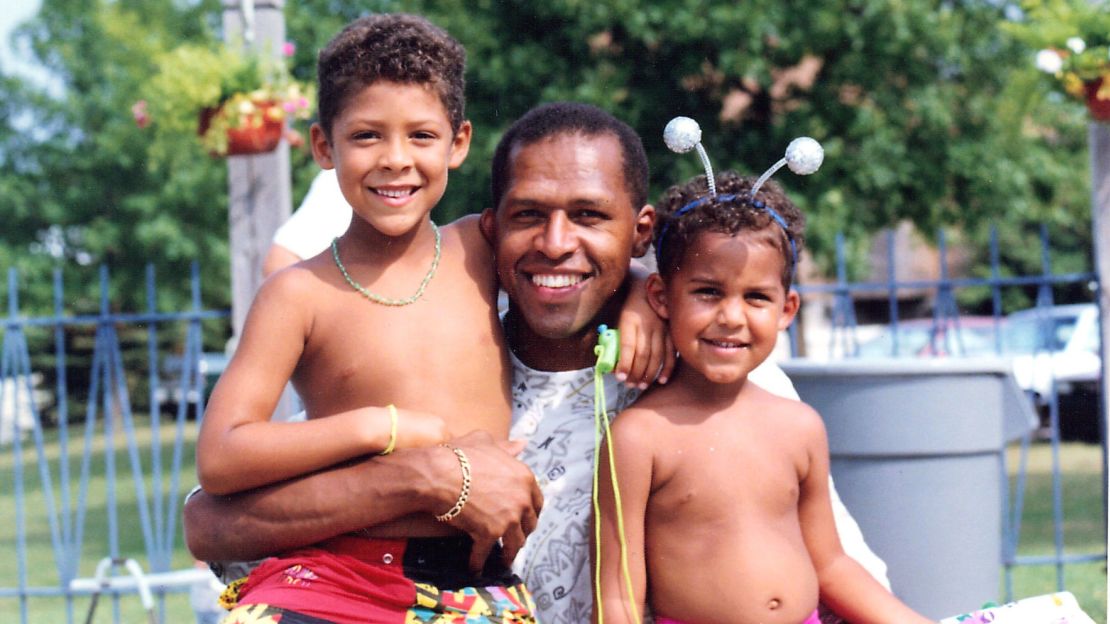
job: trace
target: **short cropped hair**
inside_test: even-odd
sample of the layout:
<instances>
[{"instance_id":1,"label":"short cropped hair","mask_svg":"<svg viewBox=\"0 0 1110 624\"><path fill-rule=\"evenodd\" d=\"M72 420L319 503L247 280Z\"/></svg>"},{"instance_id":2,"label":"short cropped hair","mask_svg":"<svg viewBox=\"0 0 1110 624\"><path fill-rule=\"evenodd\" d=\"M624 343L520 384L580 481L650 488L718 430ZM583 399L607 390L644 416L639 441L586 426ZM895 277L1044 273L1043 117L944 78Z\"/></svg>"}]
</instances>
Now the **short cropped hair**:
<instances>
[{"instance_id":1,"label":"short cropped hair","mask_svg":"<svg viewBox=\"0 0 1110 624\"><path fill-rule=\"evenodd\" d=\"M351 22L320 51L317 62L317 91L319 122L330 139L333 122L351 97L377 81L390 81L405 84L424 85L433 89L445 107L453 131L458 131L464 120L465 96L465 51L462 45L445 31L419 16L397 13L365 16Z\"/></svg>"},{"instance_id":2,"label":"short cropped hair","mask_svg":"<svg viewBox=\"0 0 1110 624\"><path fill-rule=\"evenodd\" d=\"M782 282L785 289L789 290L794 272L795 257L790 244L792 239L797 252L801 252L804 241L805 217L774 181L768 181L760 188L756 199L779 214L788 226L785 230L767 210L752 204L748 196L756 178L743 176L733 171L723 171L715 177L718 196L710 197L705 175L697 176L684 184L672 186L663 193L656 206L657 213L654 235L657 269L664 278L671 276L680 266L689 247L698 235L707 232L735 235L740 232L753 233L779 251L784 259ZM703 198L707 200L681 214L677 214L690 203ZM722 196L736 195L736 199L721 201Z\"/></svg>"},{"instance_id":3,"label":"short cropped hair","mask_svg":"<svg viewBox=\"0 0 1110 624\"><path fill-rule=\"evenodd\" d=\"M648 171L647 157L640 136L628 125L602 109L588 104L569 102L555 102L541 105L531 109L510 126L501 138L493 155L491 182L493 206L497 210L510 183L511 173L510 157L514 149L527 146L547 138L562 135L580 135L588 137L611 135L617 139L621 147L623 162L622 168L626 189L633 203L633 209L637 210L647 203Z\"/></svg>"}]
</instances>

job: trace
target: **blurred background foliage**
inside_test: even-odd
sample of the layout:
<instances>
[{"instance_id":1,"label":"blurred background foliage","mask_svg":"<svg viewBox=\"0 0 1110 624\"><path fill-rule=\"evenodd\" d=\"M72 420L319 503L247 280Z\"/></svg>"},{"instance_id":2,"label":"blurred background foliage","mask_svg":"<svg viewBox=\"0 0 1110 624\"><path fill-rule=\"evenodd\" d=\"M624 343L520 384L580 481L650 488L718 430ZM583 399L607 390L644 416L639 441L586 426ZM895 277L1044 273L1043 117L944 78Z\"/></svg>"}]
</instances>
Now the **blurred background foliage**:
<instances>
[{"instance_id":1,"label":"blurred background foliage","mask_svg":"<svg viewBox=\"0 0 1110 624\"><path fill-rule=\"evenodd\" d=\"M686 0L454 0L394 1L285 0L287 38L296 44L293 73L312 81L316 51L350 19L371 11L421 12L456 36L468 50L468 114L476 129L471 153L434 216L441 222L488 206L488 165L497 139L510 122L537 103L568 98L597 104L630 123L644 138L652 167L652 196L699 171L697 158L669 153L660 138L665 122L679 113L699 120L714 167L758 174L780 157L792 137L809 134L823 143L828 156L820 174L804 178L780 173L779 180L809 216L809 252L824 271L833 268L835 234L844 232L858 276L871 234L908 219L931 241L940 227L952 233L975 254L971 273L986 276L988 225L999 227L1004 275L1040 273L1039 228L1045 222L1053 239L1055 272L1090 271L1092 245L1085 112L1081 104L1048 95L1032 64L1035 50L1014 39L1000 24L1023 19L1019 6L1000 0L831 0L819 3L776 0L722 1ZM40 12L13 33L50 75L47 81L16 77L0 66L0 267L21 270L24 310L50 309L49 268L63 265L73 310L96 306L94 265L106 262L112 268L114 306L143 310L143 266L150 261L165 286L158 304L168 310L187 308L189 262L200 262L206 308L229 307L226 162L209 157L197 144L182 144L166 164L149 159L150 137L132 119L131 108L159 52L184 42L221 38L219 0L43 0ZM307 151L293 150L294 206L317 170Z\"/></svg>"}]
</instances>

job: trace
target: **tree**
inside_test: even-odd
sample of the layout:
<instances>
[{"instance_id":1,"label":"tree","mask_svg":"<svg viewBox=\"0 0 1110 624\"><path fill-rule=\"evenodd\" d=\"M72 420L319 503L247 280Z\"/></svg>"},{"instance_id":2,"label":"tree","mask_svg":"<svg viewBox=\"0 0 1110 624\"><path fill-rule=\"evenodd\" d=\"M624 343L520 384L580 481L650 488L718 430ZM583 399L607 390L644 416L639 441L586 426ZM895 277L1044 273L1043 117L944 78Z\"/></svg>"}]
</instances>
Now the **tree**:
<instances>
[{"instance_id":1,"label":"tree","mask_svg":"<svg viewBox=\"0 0 1110 624\"><path fill-rule=\"evenodd\" d=\"M105 263L113 270L113 303L127 310L144 309L143 266L152 262L162 283L180 285L161 292L165 309L186 309L189 294L186 285L191 261L202 262L206 300L217 305L226 304L227 261L225 168L222 162L199 156L179 159L170 167L156 170L148 165L146 139L129 112L144 78L151 73L150 58L175 41L210 37L218 3L210 0L184 8L169 0L130 2L45 0L38 15L19 29L16 36L30 42L37 59L58 83L53 91L26 85L0 95L4 108L12 112L3 120L6 139L0 148L4 164L0 185L14 185L23 191L5 198L17 216L15 226L4 229L2 249L13 264L24 270L28 303L39 310L50 302L48 267L64 265L70 308L83 311L97 303L95 274L72 267Z\"/></svg>"},{"instance_id":2,"label":"tree","mask_svg":"<svg viewBox=\"0 0 1110 624\"><path fill-rule=\"evenodd\" d=\"M823 142L828 156L820 173L806 178L780 173L778 179L809 216L809 251L829 267L836 231L863 242L868 234L907 218L929 235L943 226L982 241L988 224L1005 223L1005 262L1016 272L1037 271L1036 224L1048 221L1070 251L1059 260L1062 267L1089 266L1088 191L1081 110L1035 97L1024 71L1033 53L996 26L1007 18L1007 5L983 0L843 0L821 3L678 0L544 1L377 0L355 6L332 0L286 0L287 31L297 46L294 75L312 80L316 51L346 22L367 10L420 12L458 37L468 50L468 114L476 128L471 153L434 216L440 222L488 206L488 164L497 140L509 123L536 103L561 99L585 100L610 110L642 133L653 168L653 194L700 171L696 157L669 153L661 142L662 127L679 113L699 120L714 166L758 174L780 157L791 138L806 134ZM0 99L0 200L15 217L0 237L0 262L36 271L57 262L43 239L62 240L65 255L112 265L122 306L142 298L141 265L155 262L161 280L183 273L194 258L203 266L206 306L227 306L226 176L224 163L185 145L171 167L150 168L144 134L132 122L129 109L156 53L183 41L217 40L220 6L215 0L184 4L170 0L44 0L40 14L19 32L64 87L54 96L8 80ZM314 174L307 153L294 153L295 201ZM168 295L165 304L181 306L180 295ZM30 286L34 300L49 301Z\"/></svg>"}]
</instances>

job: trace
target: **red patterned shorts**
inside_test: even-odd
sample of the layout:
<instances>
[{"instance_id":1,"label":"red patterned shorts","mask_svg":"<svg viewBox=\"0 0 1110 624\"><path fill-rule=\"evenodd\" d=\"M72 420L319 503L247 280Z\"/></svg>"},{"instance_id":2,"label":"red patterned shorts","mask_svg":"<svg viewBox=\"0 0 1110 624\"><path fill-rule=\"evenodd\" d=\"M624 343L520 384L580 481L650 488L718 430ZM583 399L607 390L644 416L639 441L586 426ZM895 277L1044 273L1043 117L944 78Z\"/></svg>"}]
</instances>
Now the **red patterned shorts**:
<instances>
[{"instance_id":1,"label":"red patterned shorts","mask_svg":"<svg viewBox=\"0 0 1110 624\"><path fill-rule=\"evenodd\" d=\"M297 550L262 562L239 590L238 603L222 624L358 624L477 623L534 624L532 599L522 582L503 565L499 548L494 550L480 575L470 574L467 564L472 542L467 538L374 539L345 535L320 544L316 547Z\"/></svg>"}]
</instances>

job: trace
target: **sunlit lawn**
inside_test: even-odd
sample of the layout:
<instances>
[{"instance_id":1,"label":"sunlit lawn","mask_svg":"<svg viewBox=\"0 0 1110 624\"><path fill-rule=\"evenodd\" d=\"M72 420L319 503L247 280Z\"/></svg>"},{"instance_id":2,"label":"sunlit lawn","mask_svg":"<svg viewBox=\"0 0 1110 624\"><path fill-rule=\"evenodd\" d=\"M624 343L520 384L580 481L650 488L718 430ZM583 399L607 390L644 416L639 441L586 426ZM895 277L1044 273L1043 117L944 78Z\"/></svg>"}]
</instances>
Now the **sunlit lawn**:
<instances>
[{"instance_id":1,"label":"sunlit lawn","mask_svg":"<svg viewBox=\"0 0 1110 624\"><path fill-rule=\"evenodd\" d=\"M0 557L6 564L0 568L0 588L18 588L21 573L25 575L27 586L33 588L58 588L59 577L34 444L29 436L22 447L23 477L26 499L24 516L27 538L24 569L20 571L15 537L18 518L15 503L14 447L0 448ZM109 554L111 541L108 516L105 457L101 441L96 447L91 464L87 498L89 502L83 528L83 544L78 575L82 577L92 576L99 559ZM125 557L133 557L146 568L147 560L129 457L117 424L117 450L115 457L118 552ZM25 607L29 623L67 623L65 600L59 597L33 596L23 606L17 597L0 596L0 622L18 622ZM144 623L148 621L136 594L123 594L116 603L110 596L101 597L96 608L94 622L98 624L113 622L117 603L120 610L120 623ZM70 514L77 502L84 442L84 426L70 426L69 431ZM188 422L182 451L181 492L187 492L195 484L194 453L195 426ZM46 434L46 456L50 463L50 476L55 494L54 504L59 514L61 505L58 430L48 430ZM187 592L167 595L165 617L159 621L173 624L193 622L193 616ZM180 536L180 506L182 497L178 497L175 516L178 528L172 563L172 569L183 569L192 563ZM164 419L159 435L163 445L161 462L166 473L172 459L173 423ZM89 606L89 598L82 596L74 599L73 622L84 623ZM151 430L148 422L135 430L139 448L150 448ZM141 455L143 470L150 475L151 457L149 451ZM163 492L170 490L170 481L168 475L162 481ZM146 482L148 501L152 486L148 475Z\"/></svg>"},{"instance_id":2,"label":"sunlit lawn","mask_svg":"<svg viewBox=\"0 0 1110 624\"><path fill-rule=\"evenodd\" d=\"M1106 523L1100 465L1102 460L1100 446L1090 444L1068 443L1061 446L1063 529L1064 552L1069 554L1104 553L1106 546ZM1019 548L1019 555L1052 555L1055 551L1053 519L1052 470L1051 446L1045 442L1031 446L1028 462L1026 490ZM1107 586L1107 571L1104 561L1094 563L1068 564L1064 571L1064 587L1075 595L1082 607L1097 623L1106 624ZM1017 598L1049 593L1057 590L1057 571L1055 565L1019 566L1013 571L1013 595ZM1016 448L1009 451L1007 459L1011 474L1016 474L1019 456Z\"/></svg>"},{"instance_id":3,"label":"sunlit lawn","mask_svg":"<svg viewBox=\"0 0 1110 624\"><path fill-rule=\"evenodd\" d=\"M1101 451L1097 445L1065 444L1062 451L1065 550L1069 553L1104 552L1106 534L1100 471ZM1019 553L1026 555L1048 555L1053 553L1051 458L1048 444L1036 444L1031 449ZM58 579L33 445L24 445L23 454L27 509L26 583L30 587L57 587ZM88 514L85 521L80 575L91 576L97 560L110 552L103 453L97 453L91 472ZM0 557L8 564L0 568L0 588L18 587L19 571L15 546L16 516L14 491L13 448L0 450ZM116 467L119 550L125 556L132 556L145 563L143 540L127 453L116 452ZM1096 622L1106 624L1107 576L1104 562L1067 565L1064 584ZM1018 598L1056 591L1056 568L1050 565L1015 568L1013 575L1013 595ZM64 598L36 596L27 601L28 622L66 622ZM193 617L186 594L172 594L166 600L165 623L191 622ZM193 439L196 430L190 422L185 431L189 441L183 450L181 491L187 491L195 483ZM83 438L82 427L70 427L71 488L76 492ZM147 622L137 597L126 594L118 600L122 623ZM18 597L0 597L0 622L18 622L22 611ZM48 432L47 449L55 491L59 488L58 473L59 448L57 431ZM113 622L113 600L105 599L96 607L96 624ZM192 565L178 532L173 561L175 570ZM163 442L163 465L168 465L174 427L164 421L160 435ZM74 622L84 622L89 602L83 597L74 600ZM142 445L149 445L151 436L149 426L137 432ZM1007 462L1012 471L1017 468L1017 449L1011 449ZM149 453L143 456L144 469L150 465Z\"/></svg>"}]
</instances>

